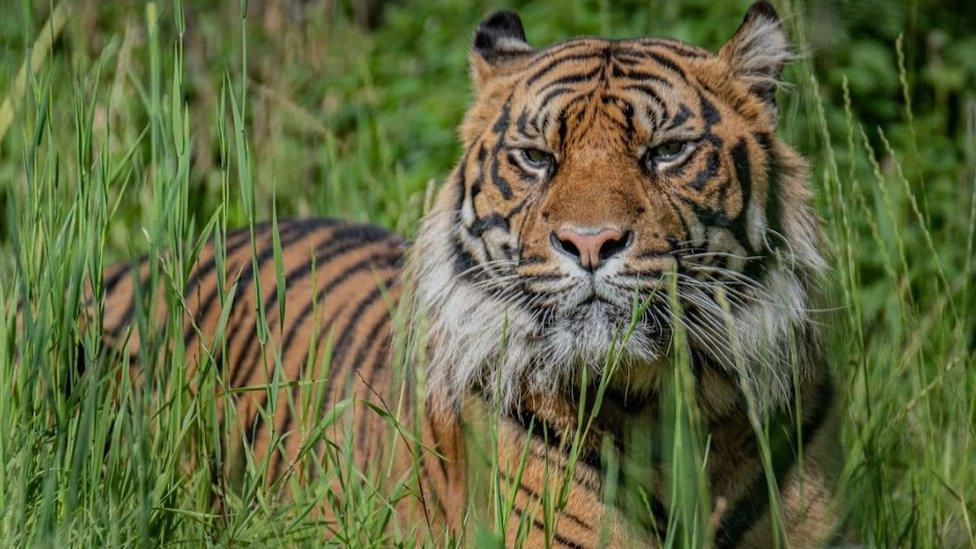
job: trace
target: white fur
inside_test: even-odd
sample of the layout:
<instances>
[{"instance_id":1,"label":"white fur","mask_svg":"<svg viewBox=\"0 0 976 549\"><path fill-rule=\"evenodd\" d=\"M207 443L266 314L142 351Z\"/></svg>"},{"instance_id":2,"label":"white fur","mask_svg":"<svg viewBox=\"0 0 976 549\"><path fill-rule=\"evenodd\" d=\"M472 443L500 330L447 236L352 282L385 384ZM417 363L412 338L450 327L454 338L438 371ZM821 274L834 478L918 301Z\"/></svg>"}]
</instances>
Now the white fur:
<instances>
[{"instance_id":1,"label":"white fur","mask_svg":"<svg viewBox=\"0 0 976 549\"><path fill-rule=\"evenodd\" d=\"M730 61L739 78L749 86L775 87L778 83L780 70L793 56L788 39L779 21L762 17L758 17L744 25L727 45L723 53Z\"/></svg>"}]
</instances>

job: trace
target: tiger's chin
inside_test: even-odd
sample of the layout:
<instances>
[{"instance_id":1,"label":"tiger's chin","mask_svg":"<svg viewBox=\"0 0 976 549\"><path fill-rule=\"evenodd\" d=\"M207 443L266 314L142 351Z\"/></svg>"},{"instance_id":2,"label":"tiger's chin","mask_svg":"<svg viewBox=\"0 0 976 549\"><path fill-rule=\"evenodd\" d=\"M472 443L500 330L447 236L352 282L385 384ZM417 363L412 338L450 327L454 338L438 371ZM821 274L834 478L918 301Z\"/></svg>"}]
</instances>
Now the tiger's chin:
<instances>
[{"instance_id":1,"label":"tiger's chin","mask_svg":"<svg viewBox=\"0 0 976 549\"><path fill-rule=\"evenodd\" d=\"M568 383L581 383L584 370L590 380L607 373L626 372L627 387L641 387L652 384L660 370L659 366L667 354L670 343L670 334L661 324L634 318L631 308L626 308L600 298L596 297L584 301L569 311L554 319L546 329L546 355L553 364L568 370L568 375L558 377L568 378Z\"/></svg>"},{"instance_id":2,"label":"tiger's chin","mask_svg":"<svg viewBox=\"0 0 976 549\"><path fill-rule=\"evenodd\" d=\"M653 325L645 320L634 320L631 311L599 298L592 298L580 304L567 313L555 319L548 328L549 336L554 347L564 349L577 356L575 361L588 365L600 365L616 350L650 359L656 359L665 351L661 347L667 343L667 336L660 325Z\"/></svg>"}]
</instances>

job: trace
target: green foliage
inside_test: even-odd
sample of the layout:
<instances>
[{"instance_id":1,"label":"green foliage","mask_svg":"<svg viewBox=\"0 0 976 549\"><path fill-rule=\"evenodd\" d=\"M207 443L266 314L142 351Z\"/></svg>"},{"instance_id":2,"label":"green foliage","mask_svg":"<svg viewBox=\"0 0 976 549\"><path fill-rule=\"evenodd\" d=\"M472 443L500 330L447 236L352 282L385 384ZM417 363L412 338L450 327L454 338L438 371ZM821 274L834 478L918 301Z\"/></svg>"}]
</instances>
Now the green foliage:
<instances>
[{"instance_id":1,"label":"green foliage","mask_svg":"<svg viewBox=\"0 0 976 549\"><path fill-rule=\"evenodd\" d=\"M470 96L466 51L473 27L490 10L508 6L522 13L530 42L541 44L579 34L672 36L715 49L732 33L749 3L699 0L462 2L447 0L390 2L377 29L366 32L352 23L351 2L248 2L245 19L239 2L23 2L0 19L0 392L0 538L10 544L315 543L327 536L348 545L411 543L418 525L399 524L390 507L404 492L382 495L358 484L364 473L350 468L350 447L330 447L326 464L299 459L294 473L319 472L320 480L302 485L293 476L266 487L267 460L249 453L238 483L228 486L220 473L229 449L220 446L218 407L233 408L212 363L204 359L192 392L186 384L179 292L204 238L275 216L329 215L371 221L414 235L428 184L443 179L461 153L455 132ZM883 546L976 544L976 247L976 21L966 2L777 1L803 56L787 70L788 89L781 93L781 133L813 161L812 187L828 230L831 274L823 304L824 344L841 391L844 476L840 502L853 539ZM100 344L98 326L78 323L86 281L98 289L104 265L148 253L153 274L134 314L148 351L130 371L127 357ZM686 519L677 545L698 545L709 505L692 477L674 502ZM678 368L674 394L675 453L702 459ZM307 414L307 449L325 440L325 427L348 424L341 405L333 414ZM314 380L268 405L313 408L323 389ZM339 524L324 525L311 510L324 502L341 510ZM152 292L162 292L172 312L160 321L152 309ZM330 494L332 481L353 487L342 502ZM495 512L506 517L504 494L496 493ZM274 376L274 388L293 383Z\"/></svg>"}]
</instances>

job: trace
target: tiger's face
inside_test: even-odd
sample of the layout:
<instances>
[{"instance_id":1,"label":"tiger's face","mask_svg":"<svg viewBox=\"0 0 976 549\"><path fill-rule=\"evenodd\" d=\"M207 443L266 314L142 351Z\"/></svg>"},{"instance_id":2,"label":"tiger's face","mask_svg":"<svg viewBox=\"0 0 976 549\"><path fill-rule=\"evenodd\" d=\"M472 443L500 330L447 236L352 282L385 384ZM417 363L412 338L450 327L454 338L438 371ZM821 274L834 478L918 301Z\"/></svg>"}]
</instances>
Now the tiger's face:
<instances>
[{"instance_id":1,"label":"tiger's face","mask_svg":"<svg viewBox=\"0 0 976 549\"><path fill-rule=\"evenodd\" d=\"M668 351L675 322L684 324L691 344L732 368L734 347L748 353L762 344L753 336L774 337L799 320L782 309L803 309L803 270L817 270L816 228L803 182L804 165L797 155L776 139L775 85L782 66L789 56L787 41L775 13L765 4L756 4L732 39L716 54L672 40L576 38L538 51L527 44L519 17L507 11L490 16L476 31L472 61L477 97L462 127L465 154L427 221L419 243L431 264L420 268L420 299L434 312L435 328L443 338L434 354L434 381L459 389L498 382L504 398L515 399L533 387L572 382L583 366L598 370L615 344L630 367L629 386L651 386ZM756 332L732 346L728 327ZM670 310L669 286L676 288L682 312Z\"/></svg>"}]
</instances>

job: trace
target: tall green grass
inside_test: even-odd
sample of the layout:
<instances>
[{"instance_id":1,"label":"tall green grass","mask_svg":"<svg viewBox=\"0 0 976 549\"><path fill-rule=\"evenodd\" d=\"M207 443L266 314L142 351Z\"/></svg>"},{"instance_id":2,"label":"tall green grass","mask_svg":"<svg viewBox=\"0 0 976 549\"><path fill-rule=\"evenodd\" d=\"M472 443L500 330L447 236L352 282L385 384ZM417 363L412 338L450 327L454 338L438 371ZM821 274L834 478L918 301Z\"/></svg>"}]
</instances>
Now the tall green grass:
<instances>
[{"instance_id":1,"label":"tall green grass","mask_svg":"<svg viewBox=\"0 0 976 549\"><path fill-rule=\"evenodd\" d=\"M304 448L283 479L267 483L268 458L219 435L235 429L233 396L216 361L230 325L235 287L221 287L222 316L216 338L201 342L204 360L189 379L183 344L183 286L205 239L214 238L220 251L227 229L292 215L328 214L375 222L413 235L429 180L444 177L459 154L454 130L467 100L466 51L470 30L493 3L408 2L390 5L381 28L367 33L352 25L341 2L317 10L290 3L262 7L170 2L110 6L88 3L35 4L25 0L0 28L0 217L0 537L7 545L315 543L325 538L342 545L411 544L425 538L425 526L401 521L392 510L415 486L409 478L380 487L392 464L361 472L351 465L351 437L336 445L330 433L351 429L351 400L320 413L328 362L307 365L303 381L282 379L265 323L257 327L269 380L264 415L291 406L304 419L293 433L273 433L273 441L300 435ZM886 58L862 43L847 66L823 67L817 59L838 55L817 49L816 4L778 4L806 57L791 67L781 106L783 136L811 158L817 202L827 226L832 273L817 318L825 331L824 347L840 393L843 473L839 504L855 540L882 546L939 546L976 544L976 275L976 99L971 92L952 105L938 98L952 84L923 84L910 61L921 46L907 37L881 46ZM746 6L695 1L576 4L543 0L519 4L531 40L539 43L581 33L672 35L715 48L731 33ZM672 458L668 546L707 544L711 506L701 474L708 443L698 424L687 368L677 367L667 385L668 435L657 441ZM100 283L104 266L141 255L151 258L133 318L142 336L138 358L130 362L127 342L108 347L100 340ZM468 521L473 539L495 543L512 515L511 489L490 469L491 481ZM863 102L869 70L892 77L896 108L886 111ZM391 422L389 442L410 448L415 427L391 402L375 405ZM540 502L550 524L567 494L559 489ZM413 367L421 345L397 356L402 368ZM81 322L88 286L97 314ZM283 285L279 243L276 247L277 279L260 283ZM324 523L320 510L334 510L337 522ZM589 422L582 414L576 445ZM626 475L624 463L608 473ZM631 502L640 513L639 489Z\"/></svg>"}]
</instances>

